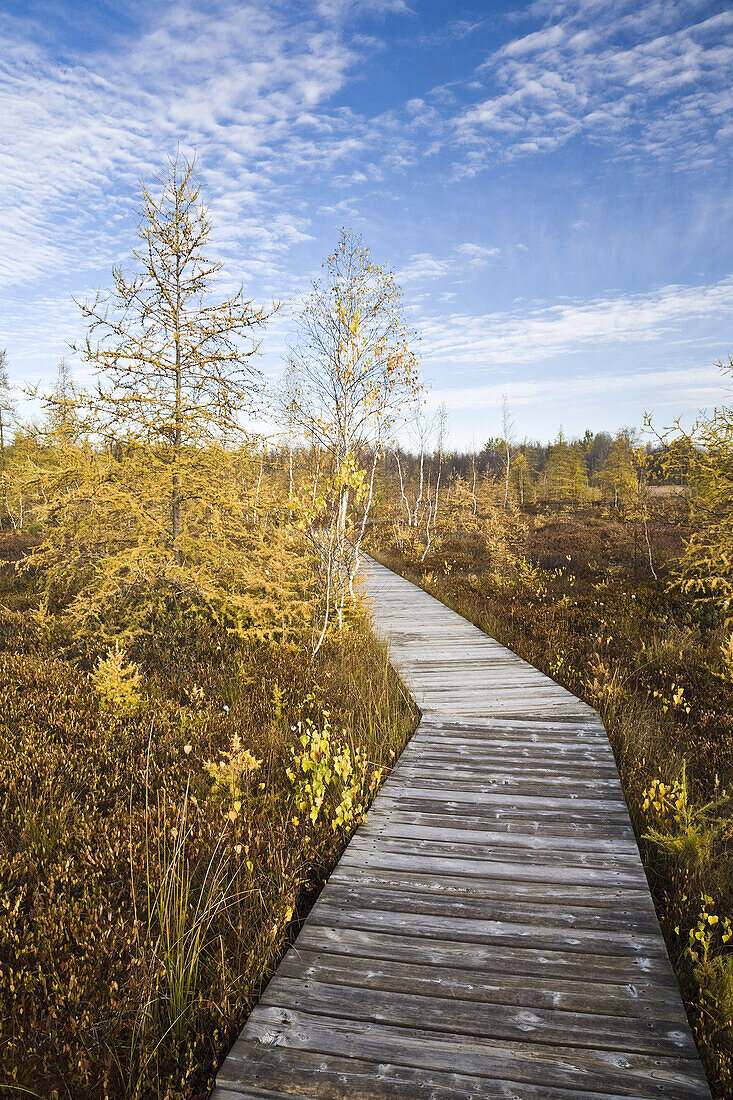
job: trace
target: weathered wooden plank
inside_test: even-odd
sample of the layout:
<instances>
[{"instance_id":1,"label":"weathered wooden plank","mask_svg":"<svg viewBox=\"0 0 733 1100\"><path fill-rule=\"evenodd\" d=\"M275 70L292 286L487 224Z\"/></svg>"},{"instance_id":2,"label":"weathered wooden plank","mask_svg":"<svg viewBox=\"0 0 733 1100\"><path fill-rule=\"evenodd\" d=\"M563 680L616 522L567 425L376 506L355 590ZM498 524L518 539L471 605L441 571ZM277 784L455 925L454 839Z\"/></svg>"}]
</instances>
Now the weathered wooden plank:
<instances>
[{"instance_id":1,"label":"weathered wooden plank","mask_svg":"<svg viewBox=\"0 0 733 1100\"><path fill-rule=\"evenodd\" d=\"M375 806L381 811L403 810L408 813L416 813L423 816L469 818L483 825L490 823L503 823L509 826L528 827L546 827L549 831L560 825L570 832L601 831L608 836L633 834L628 816L616 811L612 815L599 812L595 813L590 809L573 807L573 813L569 814L566 808L547 808L543 805L524 799L494 804L469 800L452 799L448 801L413 797L405 793L392 797L390 791L383 789Z\"/></svg>"},{"instance_id":2,"label":"weathered wooden plank","mask_svg":"<svg viewBox=\"0 0 733 1100\"><path fill-rule=\"evenodd\" d=\"M615 762L610 746L578 739L562 738L558 735L553 735L544 742L531 742L527 739L513 738L493 734L489 736L459 736L457 732L442 734L439 730L423 738L418 734L407 747L405 760L422 757L455 759L456 764L477 763L494 759L503 764L532 760L540 767L560 768L567 765L611 767Z\"/></svg>"},{"instance_id":3,"label":"weathered wooden plank","mask_svg":"<svg viewBox=\"0 0 733 1100\"><path fill-rule=\"evenodd\" d=\"M485 713L474 714L468 719L457 719L449 714L438 714L425 717L421 726L428 730L433 728L486 730L527 731L554 729L559 732L578 731L592 732L602 740L607 740L607 735L601 719L597 712L589 710L587 714L580 716L575 715L555 716L551 719L543 720L539 726L535 720L522 714L510 719L505 716L498 717Z\"/></svg>"},{"instance_id":4,"label":"weathered wooden plank","mask_svg":"<svg viewBox=\"0 0 733 1100\"><path fill-rule=\"evenodd\" d=\"M452 1000L456 998L480 1003L504 1004L528 1008L558 1009L582 1013L592 1012L601 1003L605 1014L633 1019L647 1016L651 1005L662 1016L668 1016L675 1027L686 1029L687 1022L678 999L670 995L669 989L644 979L622 985L580 978L570 979L504 971L497 974L472 967L464 969L351 955L346 956L300 948L289 951L278 970L279 977L307 978L335 985L408 993Z\"/></svg>"},{"instance_id":5,"label":"weathered wooden plank","mask_svg":"<svg viewBox=\"0 0 733 1100\"><path fill-rule=\"evenodd\" d=\"M594 710L444 606L381 567L368 567L378 629L392 639L392 661L424 711L417 734L393 770L219 1074L215 1100L283 1100L288 1097L412 1100L419 1095L439 1100L651 1100L710 1100L650 898L608 738Z\"/></svg>"},{"instance_id":6,"label":"weathered wooden plank","mask_svg":"<svg viewBox=\"0 0 733 1100\"><path fill-rule=\"evenodd\" d=\"M601 1100L599 1093L571 1088L549 1088L545 1085L496 1081L452 1071L437 1071L424 1067L417 1068L348 1057L327 1056L291 1047L265 1046L244 1040L239 1043L227 1068L233 1076L251 1084L253 1091L240 1092L222 1088L214 1091L210 1100L280 1100L281 1095L318 1100L372 1100L377 1095L388 1100L414 1100L418 1096L441 1100L574 1100ZM646 1100L653 1093L614 1095L604 1090L602 1100ZM287 1095L257 1088L258 1081L263 1080L289 1088Z\"/></svg>"},{"instance_id":7,"label":"weathered wooden plank","mask_svg":"<svg viewBox=\"0 0 733 1100\"><path fill-rule=\"evenodd\" d=\"M341 861L343 868L351 866L375 869L395 869L424 873L479 876L487 878L571 884L628 887L640 889L646 881L639 871L604 870L592 867L568 866L563 862L551 862L549 853L543 856L542 862L536 857L521 862L518 852L509 859L463 858L453 855L433 855L397 850L384 841L361 849L357 844L346 849Z\"/></svg>"},{"instance_id":8,"label":"weathered wooden plank","mask_svg":"<svg viewBox=\"0 0 733 1100\"><path fill-rule=\"evenodd\" d=\"M591 886L528 881L526 877L514 880L485 878L480 876L453 876L446 872L422 874L389 869L351 867L347 868L339 865L329 878L329 886L351 885L356 886L362 884L376 888L411 890L429 896L473 897L488 900L496 899L541 908L546 904L560 906L585 907L597 910L630 908L654 915L654 908L647 889Z\"/></svg>"},{"instance_id":9,"label":"weathered wooden plank","mask_svg":"<svg viewBox=\"0 0 733 1100\"><path fill-rule=\"evenodd\" d=\"M570 764L550 785L541 777L535 776L526 764L519 765L510 773L506 766L496 769L487 766L484 772L471 775L465 768L452 771L444 766L426 762L422 770L411 761L405 763L404 768L396 766L385 781L384 789L414 790L414 797L418 797L421 790L449 787L453 791L469 794L482 793L480 785L485 784L488 793L494 790L538 801L544 798L561 799L560 808L566 809L567 799L579 810L596 808L600 812L607 808L615 812L620 809L624 814L625 806L620 787L608 786L609 777L576 773ZM606 781L606 790L592 790L595 780ZM622 804L605 807L606 802ZM557 803L551 802L548 807L553 808Z\"/></svg>"},{"instance_id":10,"label":"weathered wooden plank","mask_svg":"<svg viewBox=\"0 0 733 1100\"><path fill-rule=\"evenodd\" d=\"M530 907L527 898L509 900L502 890L493 897L480 896L458 897L451 894L431 895L426 891L405 886L401 889L372 887L349 880L343 884L332 880L328 894L329 903L346 909L353 908L384 912L452 917L546 927L580 928L610 931L619 930L658 936L659 929L655 914L647 909L637 909L625 906L622 895L618 907L601 907L561 905L548 901L537 901Z\"/></svg>"},{"instance_id":11,"label":"weathered wooden plank","mask_svg":"<svg viewBox=\"0 0 733 1100\"><path fill-rule=\"evenodd\" d=\"M566 772L553 775L539 771L501 769L494 767L488 768L482 773L475 768L451 767L427 762L422 765L402 761L392 774L392 783L416 782L422 785L450 785L452 790L474 791L487 793L496 790L510 791L535 796L545 791L554 796L572 797L580 783L585 796L593 795L605 799L626 802L617 777L603 777L595 775L570 775Z\"/></svg>"},{"instance_id":12,"label":"weathered wooden plank","mask_svg":"<svg viewBox=\"0 0 733 1100\"><path fill-rule=\"evenodd\" d=\"M552 713L556 710L568 706L565 691L557 686L539 688L531 678L523 680L515 675L508 675L504 680L493 677L486 671L478 669L474 680L468 678L458 688L455 678L429 681L429 677L423 677L424 681L416 695L421 695L430 700L433 711L437 710L439 704L444 712L447 700L456 699L460 701L460 709L456 713L475 713L475 704L482 706L487 702L500 714L509 709L527 714ZM474 704L470 710L465 704Z\"/></svg>"},{"instance_id":13,"label":"weathered wooden plank","mask_svg":"<svg viewBox=\"0 0 733 1100\"><path fill-rule=\"evenodd\" d=\"M612 753L611 746L604 729L599 730L584 723L561 723L547 719L535 720L523 727L513 720L496 721L490 725L477 724L474 718L457 720L449 724L441 721L434 715L424 719L416 735L416 744L431 743L436 749L454 744L477 748L498 744L518 750L525 748L539 750L554 745L558 746L558 751L586 750L606 755Z\"/></svg>"},{"instance_id":14,"label":"weathered wooden plank","mask_svg":"<svg viewBox=\"0 0 733 1100\"><path fill-rule=\"evenodd\" d=\"M529 774L537 778L556 777L567 779L569 770L573 776L610 778L617 784L619 780L614 761L610 758L604 762L581 759L551 759L549 754L538 751L528 751L523 755L515 751L489 752L482 746L472 750L466 749L462 752L433 748L420 742L415 742L406 749L397 765L400 769L421 767L430 772L443 768L454 768L457 774L467 771L474 773L489 772L507 772L513 775Z\"/></svg>"},{"instance_id":15,"label":"weathered wooden plank","mask_svg":"<svg viewBox=\"0 0 733 1100\"><path fill-rule=\"evenodd\" d=\"M282 1045L343 1057L346 1049L355 1057L452 1072L458 1064L462 1072L483 1078L535 1083L545 1082L548 1087L576 1087L601 1093L616 1092L622 1095L663 1096L668 1100L709 1100L710 1095L696 1059L592 1049L537 1042L511 1042L441 1034L427 1030L361 1021L346 1021L334 1017L263 1005L253 1014L248 1037L269 1046ZM236 1042L232 1052L237 1057Z\"/></svg>"},{"instance_id":16,"label":"weathered wooden plank","mask_svg":"<svg viewBox=\"0 0 733 1100\"><path fill-rule=\"evenodd\" d=\"M278 974L269 984L260 1002L264 1006L315 1013L345 1020L371 1022L474 1038L529 1041L562 1045L570 1034L576 1035L574 1046L595 1049L609 1047L617 1051L653 1054L663 1053L694 1059L697 1054L688 1028L680 1029L679 1020L672 1022L661 1013L632 1018L602 1014L597 998L589 1012L578 1012L553 1006L549 1009L493 1003L487 996L480 1004L473 1000L454 997L448 1012L444 999L407 992L329 984L300 975L292 978Z\"/></svg>"},{"instance_id":17,"label":"weathered wooden plank","mask_svg":"<svg viewBox=\"0 0 733 1100\"><path fill-rule=\"evenodd\" d=\"M628 823L628 815L625 802L621 799L590 799L579 796L543 795L539 790L532 794L507 793L493 789L478 791L466 789L457 784L446 790L446 783L432 783L428 778L418 782L402 783L397 778L386 781L385 792L391 797L409 797L447 803L469 802L478 805L515 807L519 799L525 807L556 809L571 815L576 811L586 810L617 815L619 823Z\"/></svg>"},{"instance_id":18,"label":"weathered wooden plank","mask_svg":"<svg viewBox=\"0 0 733 1100\"><path fill-rule=\"evenodd\" d=\"M606 731L599 719L593 721L577 720L570 716L554 716L550 718L538 719L529 717L521 718L471 716L467 718L450 718L437 714L423 717L417 735L421 739L435 739L442 734L448 744L452 740L462 742L499 740L528 746L555 743L572 748L577 745L601 749L611 748Z\"/></svg>"},{"instance_id":19,"label":"weathered wooden plank","mask_svg":"<svg viewBox=\"0 0 733 1100\"><path fill-rule=\"evenodd\" d=\"M446 870L466 873L466 863L471 871L479 874L484 863L494 865L499 864L523 867L523 877L531 879L535 876L526 867L542 869L542 874L537 880L587 883L612 881L621 886L643 888L645 881L641 865L633 855L608 855L601 853L568 850L566 854L554 849L544 849L537 851L509 844L482 849L481 845L455 844L432 840L393 837L382 832L379 836L378 848L381 856L406 856L416 861L427 859L444 861ZM350 852L357 860L359 855L371 856L377 840L365 832L350 845ZM426 865L415 862L415 869ZM506 877L515 877L511 872Z\"/></svg>"},{"instance_id":20,"label":"weathered wooden plank","mask_svg":"<svg viewBox=\"0 0 733 1100\"><path fill-rule=\"evenodd\" d=\"M598 761L583 758L553 757L548 753L528 752L522 755L515 752L496 752L483 749L454 751L431 751L429 747L418 743L410 746L405 752L394 770L422 768L426 774L448 770L456 774L493 775L510 773L515 776L531 777L535 779L561 779L567 781L570 777L577 785L593 779L611 780L618 783L618 774L614 760Z\"/></svg>"},{"instance_id":21,"label":"weathered wooden plank","mask_svg":"<svg viewBox=\"0 0 733 1100\"><path fill-rule=\"evenodd\" d=\"M428 965L437 965L492 973L509 973L536 976L538 982L558 978L637 986L645 978L666 989L679 1001L678 989L667 960L660 955L617 956L604 954L566 952L558 948L542 949L530 943L518 945L462 943L433 937L404 935L395 930L389 932L339 927L306 922L296 942L295 949L308 949Z\"/></svg>"},{"instance_id":22,"label":"weathered wooden plank","mask_svg":"<svg viewBox=\"0 0 733 1100\"><path fill-rule=\"evenodd\" d=\"M613 850L617 841L623 851L636 846L633 830L630 825L612 825L590 818L584 821L568 821L566 815L543 818L525 815L514 815L511 820L500 814L442 814L434 808L419 810L403 809L401 801L381 799L370 811L368 826L389 821L398 829L401 825L431 829L449 828L457 832L466 831L488 832L492 834L505 833L521 838L545 838L549 848L573 838L581 845L585 842L589 850Z\"/></svg>"},{"instance_id":23,"label":"weathered wooden plank","mask_svg":"<svg viewBox=\"0 0 733 1100\"><path fill-rule=\"evenodd\" d=\"M601 931L579 927L571 928L550 925L542 927L515 922L459 918L421 913L418 920L411 912L371 910L340 906L322 895L308 918L310 924L375 931L392 929L407 935L424 935L450 942L512 946L530 944L536 947L570 952L641 957L667 957L661 936L632 930L624 931Z\"/></svg>"},{"instance_id":24,"label":"weathered wooden plank","mask_svg":"<svg viewBox=\"0 0 733 1100\"><path fill-rule=\"evenodd\" d=\"M602 871L627 872L640 875L639 882L643 881L643 871L638 852L590 852L568 846L564 851L549 846L537 847L516 845L508 834L500 834L492 845L462 840L431 838L417 836L404 838L393 834L389 826L383 828L363 829L354 837L350 847L351 851L371 851L378 835L380 849L385 852L467 859L519 862L531 861L533 865L542 864L548 866L559 864L569 868L593 869Z\"/></svg>"},{"instance_id":25,"label":"weathered wooden plank","mask_svg":"<svg viewBox=\"0 0 733 1100\"><path fill-rule=\"evenodd\" d=\"M501 728L475 728L473 722L460 728L420 727L413 740L407 747L408 752L423 747L437 753L457 751L474 752L529 753L542 753L577 758L582 754L589 754L595 759L609 762L614 758L610 744L605 736L601 737L595 733L576 732L574 726L563 729L549 728L533 723L531 732L505 726Z\"/></svg>"},{"instance_id":26,"label":"weathered wooden plank","mask_svg":"<svg viewBox=\"0 0 733 1100\"><path fill-rule=\"evenodd\" d=\"M539 828L529 829L488 827L478 819L459 816L440 816L437 822L426 815L406 814L395 811L375 810L360 830L360 836L377 836L386 832L391 836L405 839L448 840L455 843L490 846L523 847L536 851L558 849L564 852L571 850L612 854L621 852L635 856L639 853L630 829L626 838L577 834L577 830L554 833L546 826L540 832Z\"/></svg>"},{"instance_id":27,"label":"weathered wooden plank","mask_svg":"<svg viewBox=\"0 0 733 1100\"><path fill-rule=\"evenodd\" d=\"M419 729L408 749L420 747L433 752L495 752L503 754L524 752L551 754L559 759L581 759L587 757L608 763L614 759L610 744L594 735L590 736L554 730L543 731L541 735L530 735L522 731L493 729L481 731L465 727L461 729ZM533 723L532 729L536 732L537 724Z\"/></svg>"},{"instance_id":28,"label":"weathered wooden plank","mask_svg":"<svg viewBox=\"0 0 733 1100\"><path fill-rule=\"evenodd\" d=\"M452 763L459 767L530 767L552 774L561 773L569 768L582 775L589 771L619 777L612 754L603 754L596 748L590 749L584 746L560 746L555 742L547 745L517 746L502 742L482 740L472 745L465 742L457 742L449 746L433 741L416 738L408 744L401 757L399 763L425 762L431 764Z\"/></svg>"}]
</instances>

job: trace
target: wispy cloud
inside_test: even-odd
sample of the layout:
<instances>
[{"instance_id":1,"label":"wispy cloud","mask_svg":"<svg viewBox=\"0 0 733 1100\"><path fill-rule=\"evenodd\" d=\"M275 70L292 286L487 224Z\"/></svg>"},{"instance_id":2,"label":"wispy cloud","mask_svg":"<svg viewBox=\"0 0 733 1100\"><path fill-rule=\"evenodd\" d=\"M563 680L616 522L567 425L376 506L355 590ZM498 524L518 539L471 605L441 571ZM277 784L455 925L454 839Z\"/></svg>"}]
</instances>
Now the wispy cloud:
<instances>
[{"instance_id":1,"label":"wispy cloud","mask_svg":"<svg viewBox=\"0 0 733 1100\"><path fill-rule=\"evenodd\" d=\"M733 56L733 12L726 10L688 24L686 16L694 16L694 3L683 9L674 4L639 5L575 2L550 7L551 24L511 40L487 58L478 73L486 93L454 116L456 138L465 149L460 171L475 173L500 158L553 151L578 135L594 142L615 145L614 155L622 157L630 152L671 159L680 168L712 163L719 150L730 146L732 96L729 77Z\"/></svg>"},{"instance_id":2,"label":"wispy cloud","mask_svg":"<svg viewBox=\"0 0 733 1100\"><path fill-rule=\"evenodd\" d=\"M471 267L482 267L496 259L500 256L500 248L486 246L471 242L466 242L457 246L456 251L459 256Z\"/></svg>"},{"instance_id":3,"label":"wispy cloud","mask_svg":"<svg viewBox=\"0 0 733 1100\"><path fill-rule=\"evenodd\" d=\"M490 367L519 363L534 363L600 346L611 347L626 344L649 344L662 339L669 340L684 333L694 321L733 320L733 276L711 285L697 286L668 286L650 294L622 295L583 302L563 303L509 313L474 315L455 313L446 316L421 318L422 354L425 361L458 364L480 374ZM728 349L721 347L718 354L725 354Z\"/></svg>"},{"instance_id":4,"label":"wispy cloud","mask_svg":"<svg viewBox=\"0 0 733 1100\"><path fill-rule=\"evenodd\" d=\"M444 404L454 412L465 410L496 410L501 409L505 396L513 406L535 405L540 407L549 403L566 407L574 403L583 404L590 398L630 397L649 411L671 407L677 412L692 406L708 406L721 400L725 387L719 373L712 366L705 368L647 370L633 373L568 375L562 378L519 380L510 379L486 385L434 389L429 396L430 408ZM563 419L561 413L552 417L557 424Z\"/></svg>"},{"instance_id":5,"label":"wispy cloud","mask_svg":"<svg viewBox=\"0 0 733 1100\"><path fill-rule=\"evenodd\" d=\"M500 248L470 242L465 242L455 246L446 256L438 257L428 252L414 253L396 274L401 283L409 284L451 277L458 280L465 273L467 268L475 269L483 267L499 258L501 254Z\"/></svg>"},{"instance_id":6,"label":"wispy cloud","mask_svg":"<svg viewBox=\"0 0 733 1100\"><path fill-rule=\"evenodd\" d=\"M5 120L0 156L4 208L0 231L0 283L10 284L78 266L82 256L89 267L120 258L129 237L129 207L115 196L132 196L141 173L148 176L180 142L185 151L199 150L215 208L218 239L223 250L256 240L261 260L275 269L277 254L307 234L308 217L292 209L293 165L314 175L362 158L392 124L387 116L370 122L329 104L363 52L347 42L340 29L345 16L343 5L304 5L298 18L287 18L279 4L186 1L154 5L147 27L123 50L103 50L72 62L61 62L32 40L17 40L0 56L0 116ZM399 11L404 4L372 1L372 10ZM390 142L388 156L406 155L404 143ZM114 212L124 216L125 236L116 225Z\"/></svg>"},{"instance_id":7,"label":"wispy cloud","mask_svg":"<svg viewBox=\"0 0 733 1100\"><path fill-rule=\"evenodd\" d=\"M400 268L396 274L400 283L406 284L442 278L448 274L452 267L452 261L448 259L440 259L429 253L415 253L409 257L408 261Z\"/></svg>"}]
</instances>

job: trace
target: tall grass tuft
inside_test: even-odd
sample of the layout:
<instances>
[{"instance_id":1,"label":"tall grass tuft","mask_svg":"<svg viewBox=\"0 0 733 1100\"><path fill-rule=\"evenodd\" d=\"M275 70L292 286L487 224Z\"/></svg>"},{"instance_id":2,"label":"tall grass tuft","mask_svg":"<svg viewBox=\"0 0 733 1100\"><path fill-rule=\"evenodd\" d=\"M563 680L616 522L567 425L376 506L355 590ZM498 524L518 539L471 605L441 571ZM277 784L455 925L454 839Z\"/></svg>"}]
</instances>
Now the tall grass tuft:
<instances>
[{"instance_id":1,"label":"tall grass tuft","mask_svg":"<svg viewBox=\"0 0 733 1100\"><path fill-rule=\"evenodd\" d=\"M199 973L213 942L222 943L214 928L222 909L236 900L232 893L232 885L223 848L224 834L220 836L212 852L203 857L195 852L195 822L190 820L190 797L187 785L180 807L171 816L165 794L159 800L157 808L157 826L153 836L147 830L146 869L146 952L152 959L156 985L152 998L159 1020L172 1030L178 1042L183 1039L199 987Z\"/></svg>"}]
</instances>

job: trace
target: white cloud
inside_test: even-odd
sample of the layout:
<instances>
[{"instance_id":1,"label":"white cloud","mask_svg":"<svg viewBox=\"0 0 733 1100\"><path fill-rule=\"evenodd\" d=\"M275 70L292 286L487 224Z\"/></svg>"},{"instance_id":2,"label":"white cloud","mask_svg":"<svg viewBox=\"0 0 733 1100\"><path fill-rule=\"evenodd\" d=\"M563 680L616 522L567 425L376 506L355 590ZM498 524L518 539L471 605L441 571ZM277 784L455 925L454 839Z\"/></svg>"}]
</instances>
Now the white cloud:
<instances>
[{"instance_id":1,"label":"white cloud","mask_svg":"<svg viewBox=\"0 0 733 1100\"><path fill-rule=\"evenodd\" d=\"M479 267L484 266L501 255L499 248L480 245L475 243L467 242L457 246L456 251L460 257L464 258L470 267Z\"/></svg>"},{"instance_id":2,"label":"white cloud","mask_svg":"<svg viewBox=\"0 0 733 1100\"><path fill-rule=\"evenodd\" d=\"M3 216L0 226L0 283L13 285L49 274L119 259L130 241L129 206L119 224L109 215L119 196L134 196L140 176L149 176L179 142L186 153L199 149L208 192L214 200L219 247L234 251L240 241L252 241L255 220L258 247L271 265L283 248L307 235L307 218L287 211L294 187L293 166L300 174L332 173L336 165L349 165L352 184L366 181L360 162L409 163L409 142L388 114L369 120L329 105L361 57L359 51L346 40L341 29L343 5L301 6L296 17L278 4L219 0L203 9L203 0L168 0L150 7L145 27L125 49L106 49L63 63L25 37L27 24L4 23L16 33L0 56L0 116L3 120L0 167L3 184ZM371 10L400 12L403 3L372 0Z\"/></svg>"},{"instance_id":3,"label":"white cloud","mask_svg":"<svg viewBox=\"0 0 733 1100\"><path fill-rule=\"evenodd\" d=\"M502 158L552 151L580 134L595 142L614 143L623 158L629 150L663 158L678 167L688 168L712 162L719 151L730 146L732 96L729 75L733 59L733 12L727 11L671 29L688 14L674 4L646 4L642 12L634 5L577 2L553 5L549 11L553 24L510 41L489 57L480 68L485 95L453 117L456 139L465 149L459 172L472 174Z\"/></svg>"},{"instance_id":4,"label":"white cloud","mask_svg":"<svg viewBox=\"0 0 733 1100\"><path fill-rule=\"evenodd\" d=\"M409 283L435 279L444 277L450 272L452 265L449 259L439 259L429 253L417 253L410 256L409 261L397 271L396 276L399 283Z\"/></svg>"},{"instance_id":5,"label":"white cloud","mask_svg":"<svg viewBox=\"0 0 733 1100\"><path fill-rule=\"evenodd\" d=\"M652 406L688 407L693 404L708 405L721 399L725 384L714 366L700 367L597 374L587 374L548 379L506 380L492 384L458 388L440 388L430 392L428 402L432 409L444 404L452 411L501 409L505 395L512 406L532 405L540 407L549 403L567 405L588 398L604 398L633 395L637 401L647 401Z\"/></svg>"},{"instance_id":6,"label":"white cloud","mask_svg":"<svg viewBox=\"0 0 733 1100\"><path fill-rule=\"evenodd\" d=\"M704 286L669 286L648 294L626 295L540 307L531 310L473 316L459 313L419 320L422 335L421 356L426 363L439 362L468 366L478 373L499 365L537 362L600 346L638 345L685 335L687 327L695 322L733 320L733 280L732 276L715 284ZM727 349L721 348L719 354L727 354Z\"/></svg>"},{"instance_id":7,"label":"white cloud","mask_svg":"<svg viewBox=\"0 0 733 1100\"><path fill-rule=\"evenodd\" d=\"M565 36L565 31L561 25L555 25L514 40L506 45L503 50L504 55L514 57L532 53L557 46L562 42Z\"/></svg>"},{"instance_id":8,"label":"white cloud","mask_svg":"<svg viewBox=\"0 0 733 1100\"><path fill-rule=\"evenodd\" d=\"M439 258L430 253L417 253L410 256L408 262L395 274L400 283L412 283L449 277L459 278L466 268L480 268L497 259L501 254L499 248L466 242L456 246L447 256Z\"/></svg>"}]
</instances>

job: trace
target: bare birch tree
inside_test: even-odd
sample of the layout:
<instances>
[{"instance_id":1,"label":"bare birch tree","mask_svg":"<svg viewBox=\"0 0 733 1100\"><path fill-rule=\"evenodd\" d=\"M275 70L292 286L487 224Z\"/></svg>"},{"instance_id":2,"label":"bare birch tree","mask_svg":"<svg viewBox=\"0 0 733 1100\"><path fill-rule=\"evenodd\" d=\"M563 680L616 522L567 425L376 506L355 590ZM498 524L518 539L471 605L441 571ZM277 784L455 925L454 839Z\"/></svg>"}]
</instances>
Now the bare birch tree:
<instances>
[{"instance_id":1,"label":"bare birch tree","mask_svg":"<svg viewBox=\"0 0 733 1100\"><path fill-rule=\"evenodd\" d=\"M507 509L509 502L510 467L511 461L512 435L514 428L514 423L510 413L507 395L503 393L502 398L502 440L504 452L504 498L503 507Z\"/></svg>"},{"instance_id":2,"label":"bare birch tree","mask_svg":"<svg viewBox=\"0 0 733 1100\"><path fill-rule=\"evenodd\" d=\"M10 383L7 368L7 353L5 349L0 349L0 476L4 513L10 517L8 498L8 489L6 459L6 436L15 412L15 403L12 397L12 387Z\"/></svg>"},{"instance_id":3,"label":"bare birch tree","mask_svg":"<svg viewBox=\"0 0 733 1100\"><path fill-rule=\"evenodd\" d=\"M414 403L419 389L416 358L410 346L412 337L403 320L401 293L392 272L375 264L359 235L343 229L334 252L324 261L325 275L316 283L297 320L297 338L290 358L287 376L288 418L321 453L329 468L321 476L322 491L316 495L307 523L320 556L324 606L319 630L314 641L314 653L322 646L332 611L343 624L344 601L358 569L360 546L370 508L377 460L388 433Z\"/></svg>"}]
</instances>

